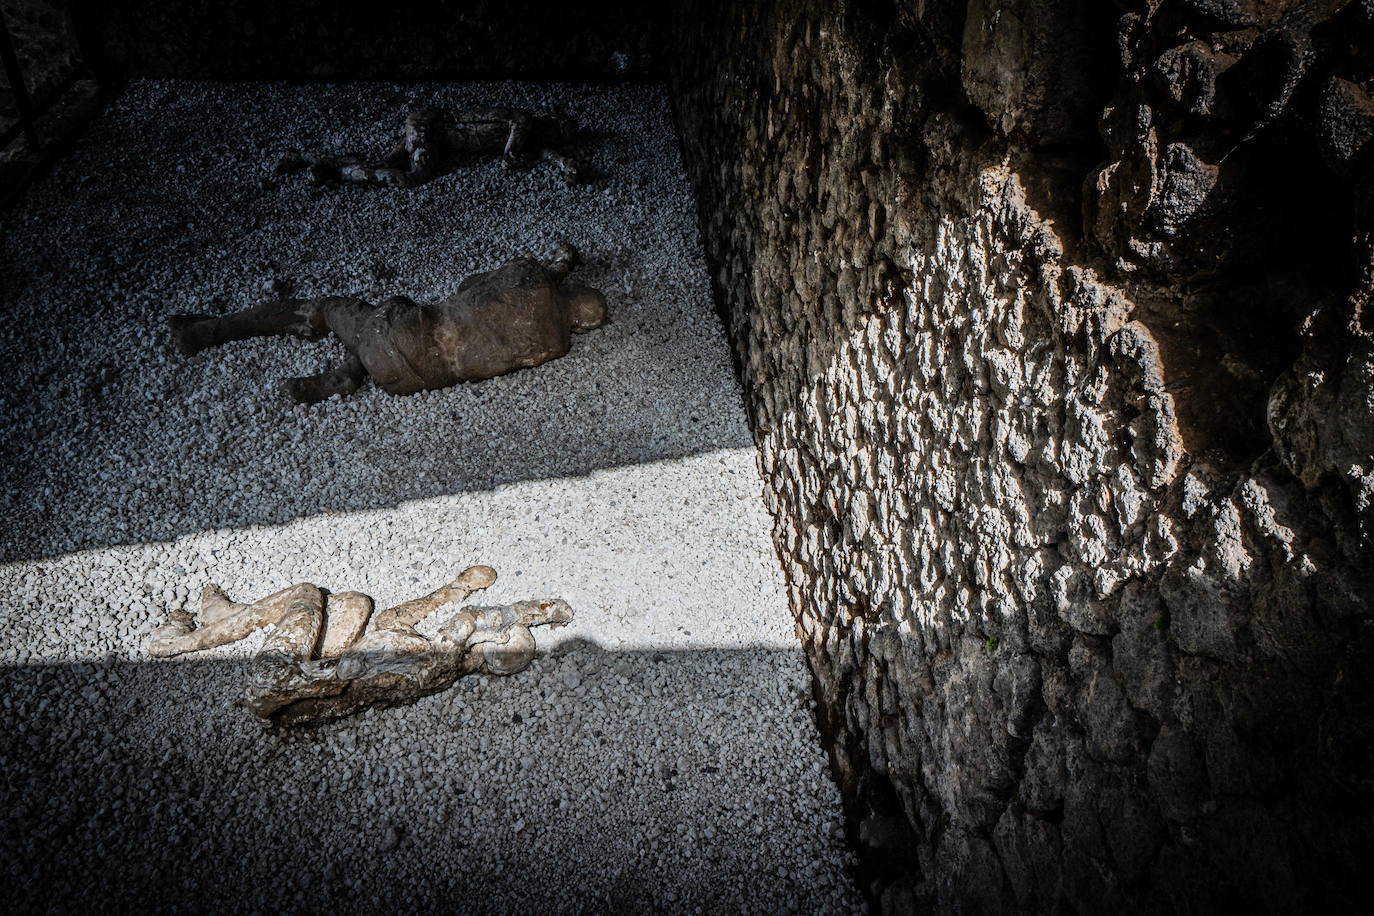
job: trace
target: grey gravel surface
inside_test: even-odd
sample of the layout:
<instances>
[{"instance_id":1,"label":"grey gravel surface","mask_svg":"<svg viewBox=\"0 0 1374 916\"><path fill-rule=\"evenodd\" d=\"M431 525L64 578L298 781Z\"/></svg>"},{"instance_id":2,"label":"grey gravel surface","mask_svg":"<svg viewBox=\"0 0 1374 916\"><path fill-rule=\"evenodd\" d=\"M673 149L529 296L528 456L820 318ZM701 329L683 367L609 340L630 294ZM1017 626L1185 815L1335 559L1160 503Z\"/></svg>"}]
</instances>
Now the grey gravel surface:
<instances>
[{"instance_id":1,"label":"grey gravel surface","mask_svg":"<svg viewBox=\"0 0 1374 916\"><path fill-rule=\"evenodd\" d=\"M0 892L23 909L222 911L330 910L363 913L402 905L461 912L663 910L846 912L859 909L839 831L839 802L809 713L809 680L794 636L739 394L716 319L662 88L492 85L302 87L139 82L119 98L64 163L0 224L3 519L0 535ZM149 630L214 579L237 598L254 598L296 581L369 592L381 605L421 594L473 563L494 565L502 577L482 601L564 596L577 611L572 627L540 636L542 653L528 672L502 680L471 679L407 708L376 711L308 733L266 732L232 702L260 636L187 661L149 662L143 649ZM397 399L374 389L305 409L281 398L276 379L315 372L342 354L336 342L247 341L186 360L169 353L162 323L172 312L236 310L260 300L273 280L294 282L297 292L442 297L465 276L517 254L547 255L559 237L576 243L589 262L580 278L606 290L613 320L558 361L487 382ZM266 179L281 148L384 149L409 105L565 107L591 130L580 152L600 177L588 186L564 190L551 169L512 173L481 163L413 191L310 187L297 177Z\"/></svg>"}]
</instances>

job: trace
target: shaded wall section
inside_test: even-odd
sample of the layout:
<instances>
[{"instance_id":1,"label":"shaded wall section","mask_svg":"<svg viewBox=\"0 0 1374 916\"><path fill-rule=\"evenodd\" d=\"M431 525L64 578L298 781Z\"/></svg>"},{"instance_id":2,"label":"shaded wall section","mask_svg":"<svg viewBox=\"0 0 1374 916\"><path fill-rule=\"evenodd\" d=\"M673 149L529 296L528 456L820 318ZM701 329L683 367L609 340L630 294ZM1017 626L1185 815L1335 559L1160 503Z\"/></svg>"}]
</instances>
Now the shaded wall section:
<instances>
[{"instance_id":1,"label":"shaded wall section","mask_svg":"<svg viewBox=\"0 0 1374 916\"><path fill-rule=\"evenodd\" d=\"M1212 911L1242 903L1354 910L1370 901L1360 870L1370 855L1371 535L1374 531L1374 355L1365 303L1370 291L1371 14L1369 4L1208 2L786 2L742 4L685 3L672 85L708 255L739 358L794 611L813 667L820 710L873 897L886 910Z\"/></svg>"},{"instance_id":2,"label":"shaded wall section","mask_svg":"<svg viewBox=\"0 0 1374 916\"><path fill-rule=\"evenodd\" d=\"M252 0L248 2L140 0L102 5L82 1L82 15L88 16L112 71L122 77L252 80L433 79L507 78L610 79L652 75L658 71L661 7L613 0L594 3L560 3L547 0L425 0L409 3L381 4L347 0L305 0L289 3Z\"/></svg>"}]
</instances>

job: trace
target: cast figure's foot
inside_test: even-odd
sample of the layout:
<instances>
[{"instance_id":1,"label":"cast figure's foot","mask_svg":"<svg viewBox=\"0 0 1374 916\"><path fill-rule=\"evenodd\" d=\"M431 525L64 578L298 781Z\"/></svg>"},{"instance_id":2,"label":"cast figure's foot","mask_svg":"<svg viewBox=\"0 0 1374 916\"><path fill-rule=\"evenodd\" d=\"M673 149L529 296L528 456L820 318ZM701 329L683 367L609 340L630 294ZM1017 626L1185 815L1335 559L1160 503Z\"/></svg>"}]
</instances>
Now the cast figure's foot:
<instances>
[{"instance_id":1,"label":"cast figure's foot","mask_svg":"<svg viewBox=\"0 0 1374 916\"><path fill-rule=\"evenodd\" d=\"M295 402L306 405L319 403L340 392L333 386L324 383L319 376L310 376L284 379L279 383L279 387L283 394Z\"/></svg>"},{"instance_id":2,"label":"cast figure's foot","mask_svg":"<svg viewBox=\"0 0 1374 916\"><path fill-rule=\"evenodd\" d=\"M338 172L326 163L317 160L308 164L307 169L309 180L312 185L322 185L338 178Z\"/></svg>"},{"instance_id":3,"label":"cast figure's foot","mask_svg":"<svg viewBox=\"0 0 1374 916\"><path fill-rule=\"evenodd\" d=\"M297 150L287 150L279 159L274 169L273 175L280 176L297 172L306 168L308 163L304 156Z\"/></svg>"},{"instance_id":4,"label":"cast figure's foot","mask_svg":"<svg viewBox=\"0 0 1374 916\"><path fill-rule=\"evenodd\" d=\"M168 622L154 630L149 643L149 654L154 657L169 657L182 653L183 639L194 631L194 617L183 609L170 613Z\"/></svg>"},{"instance_id":5,"label":"cast figure's foot","mask_svg":"<svg viewBox=\"0 0 1374 916\"><path fill-rule=\"evenodd\" d=\"M201 315L179 314L169 317L168 323L172 344L178 352L185 356L193 356L210 346L212 342L209 333L213 317Z\"/></svg>"}]
</instances>

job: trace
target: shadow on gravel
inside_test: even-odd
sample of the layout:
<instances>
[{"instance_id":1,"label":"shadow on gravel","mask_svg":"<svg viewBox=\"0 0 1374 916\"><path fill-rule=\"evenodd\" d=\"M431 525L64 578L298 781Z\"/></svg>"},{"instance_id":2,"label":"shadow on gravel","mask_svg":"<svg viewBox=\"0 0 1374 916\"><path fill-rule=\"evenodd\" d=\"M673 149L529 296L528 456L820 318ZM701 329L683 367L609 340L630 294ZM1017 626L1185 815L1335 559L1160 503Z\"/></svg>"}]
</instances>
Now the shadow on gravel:
<instances>
[{"instance_id":1,"label":"shadow on gravel","mask_svg":"<svg viewBox=\"0 0 1374 916\"><path fill-rule=\"evenodd\" d=\"M528 671L505 679L471 678L411 706L373 711L310 731L268 730L230 701L246 681L246 660L76 663L0 669L3 727L0 731L0 892L10 912L329 911L591 912L705 908L763 912L832 910L846 881L837 838L838 803L806 707L805 675L796 649L609 652L584 642L567 652L538 658Z\"/></svg>"}]
</instances>

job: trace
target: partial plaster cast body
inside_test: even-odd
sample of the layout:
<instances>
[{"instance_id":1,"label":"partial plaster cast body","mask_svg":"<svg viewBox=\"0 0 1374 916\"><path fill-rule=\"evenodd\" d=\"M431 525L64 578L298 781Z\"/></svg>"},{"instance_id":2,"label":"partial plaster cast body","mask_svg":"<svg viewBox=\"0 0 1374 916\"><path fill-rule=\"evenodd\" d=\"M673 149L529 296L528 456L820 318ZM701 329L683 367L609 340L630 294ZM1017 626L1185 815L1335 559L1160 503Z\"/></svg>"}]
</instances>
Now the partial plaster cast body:
<instances>
[{"instance_id":1,"label":"partial plaster cast body","mask_svg":"<svg viewBox=\"0 0 1374 916\"><path fill-rule=\"evenodd\" d=\"M434 304L421 304L397 295L375 306L357 298L330 296L307 299L281 299L226 316L176 315L169 320L173 344L186 356L229 342L263 336L292 335L314 340L334 332L351 352L344 364L318 375L285 381L286 394L301 403L314 403L335 395L345 396L356 392L368 375L388 393L401 395L489 378L521 368L532 367L567 354L571 346L571 335L599 327L606 321L606 299L600 291L566 280L579 258L576 249L562 242L554 259L547 263L519 257L496 269L465 278L454 294Z\"/></svg>"},{"instance_id":2,"label":"partial plaster cast body","mask_svg":"<svg viewBox=\"0 0 1374 916\"><path fill-rule=\"evenodd\" d=\"M530 628L538 625L563 626L572 619L572 610L564 600L528 601L497 607L464 606L430 638L417 633L415 625L441 607L459 602L496 581L494 569L475 565L435 592L373 614L372 598L357 592L327 594L311 583L299 583L251 604L233 602L216 584L204 587L198 621L187 611L178 611L152 635L148 652L155 657L169 657L232 643L269 624L276 628L256 657L243 704L262 719L277 725L309 725L343 717L367 707L401 705L444 689L463 676L475 673L507 675L523 670L534 657L536 645Z\"/></svg>"},{"instance_id":3,"label":"partial plaster cast body","mask_svg":"<svg viewBox=\"0 0 1374 916\"><path fill-rule=\"evenodd\" d=\"M283 156L276 169L279 175L305 169L313 183L341 182L411 188L432 180L470 157L499 156L508 168L528 168L541 161L555 165L566 185L580 181L580 167L558 148L572 141L577 129L572 119L562 115L537 115L522 109L491 108L449 112L434 108L422 108L408 112L401 140L380 160L353 155L329 156L290 151Z\"/></svg>"}]
</instances>

